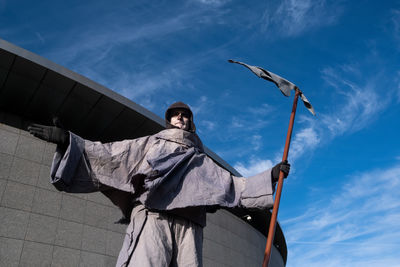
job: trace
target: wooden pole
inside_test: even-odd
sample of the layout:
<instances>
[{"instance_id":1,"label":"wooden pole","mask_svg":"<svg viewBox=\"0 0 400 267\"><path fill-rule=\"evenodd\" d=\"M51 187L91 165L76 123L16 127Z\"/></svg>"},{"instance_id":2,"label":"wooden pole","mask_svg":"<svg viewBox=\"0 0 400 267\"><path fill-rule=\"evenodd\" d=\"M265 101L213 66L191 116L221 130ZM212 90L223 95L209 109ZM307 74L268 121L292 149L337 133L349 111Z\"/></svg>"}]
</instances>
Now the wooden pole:
<instances>
[{"instance_id":1,"label":"wooden pole","mask_svg":"<svg viewBox=\"0 0 400 267\"><path fill-rule=\"evenodd\" d=\"M276 226L277 217L282 190L284 177L284 172L280 171L276 195L273 207L273 210L271 218L265 251L263 264L262 267L268 267L271 254L271 250L274 238ZM296 92L294 99L288 130L287 135L282 161L287 160L288 156L291 138L293 127L297 106L298 98L301 92L297 87Z\"/></svg>"}]
</instances>

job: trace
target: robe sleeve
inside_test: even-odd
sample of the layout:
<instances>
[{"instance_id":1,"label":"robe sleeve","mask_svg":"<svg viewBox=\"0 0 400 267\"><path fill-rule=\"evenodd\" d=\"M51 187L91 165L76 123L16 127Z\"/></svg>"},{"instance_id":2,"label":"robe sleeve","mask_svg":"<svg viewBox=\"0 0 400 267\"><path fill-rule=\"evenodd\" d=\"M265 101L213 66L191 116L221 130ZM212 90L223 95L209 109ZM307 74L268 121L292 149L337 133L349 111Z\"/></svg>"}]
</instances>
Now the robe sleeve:
<instances>
[{"instance_id":1,"label":"robe sleeve","mask_svg":"<svg viewBox=\"0 0 400 267\"><path fill-rule=\"evenodd\" d=\"M103 144L99 142L93 142L82 138L70 132L70 143L65 152L58 147L54 156L51 171L51 180L54 186L59 190L74 193L88 193L113 188L131 193L135 193L135 181L131 180L141 177L141 172L146 172L148 169L142 164L144 155L149 137L145 137L132 140L127 140Z\"/></svg>"},{"instance_id":2,"label":"robe sleeve","mask_svg":"<svg viewBox=\"0 0 400 267\"><path fill-rule=\"evenodd\" d=\"M255 208L259 209L272 208L274 200L273 198L274 188L271 181L271 169L269 169L256 175L251 177L245 178L232 178L235 179L244 179L244 186L241 193L239 206L247 208Z\"/></svg>"}]
</instances>

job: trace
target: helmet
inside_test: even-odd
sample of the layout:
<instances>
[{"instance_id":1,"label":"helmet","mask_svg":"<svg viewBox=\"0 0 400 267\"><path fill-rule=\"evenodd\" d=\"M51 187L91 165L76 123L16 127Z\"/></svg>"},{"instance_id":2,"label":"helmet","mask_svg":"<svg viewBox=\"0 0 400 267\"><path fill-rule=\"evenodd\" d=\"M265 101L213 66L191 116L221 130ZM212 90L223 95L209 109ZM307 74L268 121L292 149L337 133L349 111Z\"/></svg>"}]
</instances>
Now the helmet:
<instances>
[{"instance_id":1,"label":"helmet","mask_svg":"<svg viewBox=\"0 0 400 267\"><path fill-rule=\"evenodd\" d=\"M190 116L189 120L190 122L190 126L189 131L194 132L195 132L196 128L194 123L193 120L193 114L189 106L184 103L179 101L180 102L176 102L169 106L165 113L166 127L167 129L174 128L176 128L170 124L170 122L172 110L177 109L182 109L186 110L189 114Z\"/></svg>"}]
</instances>

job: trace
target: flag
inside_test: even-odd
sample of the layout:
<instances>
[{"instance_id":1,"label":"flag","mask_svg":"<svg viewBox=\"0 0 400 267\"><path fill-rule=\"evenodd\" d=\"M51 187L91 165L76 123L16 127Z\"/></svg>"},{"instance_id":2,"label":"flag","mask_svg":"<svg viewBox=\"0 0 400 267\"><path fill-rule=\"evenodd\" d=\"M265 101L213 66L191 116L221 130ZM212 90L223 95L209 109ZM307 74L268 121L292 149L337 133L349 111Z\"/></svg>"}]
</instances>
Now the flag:
<instances>
[{"instance_id":1,"label":"flag","mask_svg":"<svg viewBox=\"0 0 400 267\"><path fill-rule=\"evenodd\" d=\"M316 115L314 110L312 106L308 100L302 92L301 92L300 96L305 106L314 116Z\"/></svg>"},{"instance_id":2,"label":"flag","mask_svg":"<svg viewBox=\"0 0 400 267\"><path fill-rule=\"evenodd\" d=\"M259 77L275 83L276 85L281 91L285 96L290 96L290 91L295 89L296 85L277 75L273 73L261 68L256 66L252 66L244 63L232 60L227 60L231 63L236 63L244 66L251 70L251 71Z\"/></svg>"},{"instance_id":3,"label":"flag","mask_svg":"<svg viewBox=\"0 0 400 267\"><path fill-rule=\"evenodd\" d=\"M227 61L231 63L236 63L244 66L251 70L253 73L259 77L272 82L276 85L285 96L290 96L290 91L293 90L299 90L297 86L289 81L275 74L260 67L254 66L249 65L242 62L235 61L231 59ZM312 106L308 100L300 90L300 96L306 108L315 116L315 112Z\"/></svg>"}]
</instances>

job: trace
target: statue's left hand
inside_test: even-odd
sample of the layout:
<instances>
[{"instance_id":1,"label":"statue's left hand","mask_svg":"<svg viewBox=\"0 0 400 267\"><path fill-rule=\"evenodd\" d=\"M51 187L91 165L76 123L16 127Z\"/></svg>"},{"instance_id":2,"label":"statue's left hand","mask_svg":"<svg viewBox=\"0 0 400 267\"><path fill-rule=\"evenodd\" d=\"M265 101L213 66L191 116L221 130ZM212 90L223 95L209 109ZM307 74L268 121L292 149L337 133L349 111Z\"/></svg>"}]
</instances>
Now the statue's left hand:
<instances>
[{"instance_id":1,"label":"statue's left hand","mask_svg":"<svg viewBox=\"0 0 400 267\"><path fill-rule=\"evenodd\" d=\"M281 170L284 174L284 178L286 178L288 175L290 171L290 165L286 159L285 161L283 161L274 166L271 171L272 183L276 183L279 179L279 174Z\"/></svg>"}]
</instances>

